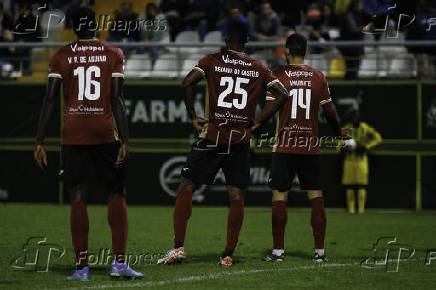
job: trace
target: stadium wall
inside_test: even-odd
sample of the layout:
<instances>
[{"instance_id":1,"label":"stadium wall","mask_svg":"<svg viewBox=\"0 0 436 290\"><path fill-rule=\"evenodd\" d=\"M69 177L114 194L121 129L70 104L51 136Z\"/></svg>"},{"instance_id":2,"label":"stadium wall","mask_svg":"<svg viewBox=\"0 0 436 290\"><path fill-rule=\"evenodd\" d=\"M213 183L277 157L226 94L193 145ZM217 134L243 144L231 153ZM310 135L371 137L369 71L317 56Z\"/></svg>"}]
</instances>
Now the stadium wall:
<instances>
[{"instance_id":1,"label":"stadium wall","mask_svg":"<svg viewBox=\"0 0 436 290\"><path fill-rule=\"evenodd\" d=\"M347 111L359 106L363 120L377 129L383 137L383 144L370 151L370 182L368 188L368 207L383 208L436 208L436 111L436 82L394 81L361 82L331 81L330 89L342 121L346 122ZM185 111L179 82L131 82L126 82L125 92L131 133L131 154L128 166L128 200L130 204L172 204L179 177L180 168L184 161L194 134ZM56 180L59 158L59 147L61 120L60 105L49 126L46 143L49 154L49 167L43 172L33 166L32 153L37 120L46 84L38 82L0 82L0 91L8 101L3 103L4 108L0 124L0 152L2 163L0 170L0 198L7 195L9 201L41 202L67 202L68 198L61 183ZM342 171L342 156L335 150L325 149L322 155L326 204L331 207L345 207L345 197L340 183ZM247 204L257 206L270 205L271 196L265 181L268 175L270 147L253 149L252 184L247 195ZM214 186L200 188L193 197L196 202L207 205L224 205L228 203L223 177L219 174ZM290 206L308 206L305 194L298 190L298 183L290 199ZM196 107L198 112L203 112L205 84L201 84L197 90ZM104 203L107 199L97 184L91 202ZM321 114L320 135L329 135L328 128ZM271 133L273 121L263 131Z\"/></svg>"}]
</instances>

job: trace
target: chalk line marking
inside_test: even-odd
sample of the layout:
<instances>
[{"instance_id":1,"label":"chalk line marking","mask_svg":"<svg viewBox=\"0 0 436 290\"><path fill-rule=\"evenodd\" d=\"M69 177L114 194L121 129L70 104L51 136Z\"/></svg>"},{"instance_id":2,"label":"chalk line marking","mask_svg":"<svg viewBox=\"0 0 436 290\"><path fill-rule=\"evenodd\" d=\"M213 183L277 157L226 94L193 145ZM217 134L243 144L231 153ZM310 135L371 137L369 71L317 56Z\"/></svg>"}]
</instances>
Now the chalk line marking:
<instances>
[{"instance_id":1,"label":"chalk line marking","mask_svg":"<svg viewBox=\"0 0 436 290\"><path fill-rule=\"evenodd\" d=\"M268 272L289 271L307 270L323 268L346 267L350 266L359 265L360 262L356 263L336 264L326 264L306 266L297 267L279 268L262 269L242 270L230 272L226 272L214 273L203 275L191 276L169 280L154 281L142 282L126 282L107 284L98 285L67 288L61 288L64 289L96 289L119 288L141 288L161 286L169 284L174 284L197 281L201 281L212 280L228 276L236 276L245 275Z\"/></svg>"}]
</instances>

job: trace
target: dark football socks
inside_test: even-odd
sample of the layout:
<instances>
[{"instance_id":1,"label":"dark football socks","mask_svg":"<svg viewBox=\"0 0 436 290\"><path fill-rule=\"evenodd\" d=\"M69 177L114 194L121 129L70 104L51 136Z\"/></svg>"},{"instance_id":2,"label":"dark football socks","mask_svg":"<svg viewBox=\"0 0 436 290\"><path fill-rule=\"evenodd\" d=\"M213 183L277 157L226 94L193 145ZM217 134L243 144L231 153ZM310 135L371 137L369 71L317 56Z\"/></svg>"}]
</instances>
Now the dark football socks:
<instances>
[{"instance_id":1,"label":"dark football socks","mask_svg":"<svg viewBox=\"0 0 436 290\"><path fill-rule=\"evenodd\" d=\"M273 249L284 249L284 237L285 229L287 222L287 201L272 201L272 223L273 245Z\"/></svg>"},{"instance_id":2,"label":"dark football socks","mask_svg":"<svg viewBox=\"0 0 436 290\"><path fill-rule=\"evenodd\" d=\"M324 206L324 201L322 197L318 197L310 200L312 210L311 219L311 223L313 231L313 234L315 242L315 249L324 249L324 241L326 226L326 216Z\"/></svg>"},{"instance_id":3,"label":"dark football socks","mask_svg":"<svg viewBox=\"0 0 436 290\"><path fill-rule=\"evenodd\" d=\"M72 202L71 205L70 221L73 245L76 257L76 265L78 269L80 269L88 265L88 242L89 222L86 205L86 203L81 201L76 202Z\"/></svg>"},{"instance_id":4,"label":"dark football socks","mask_svg":"<svg viewBox=\"0 0 436 290\"><path fill-rule=\"evenodd\" d=\"M230 201L230 207L228 215L227 239L226 250L227 251L233 252L237 244L240 231L243 222L244 214L244 200L236 200L234 199Z\"/></svg>"},{"instance_id":5,"label":"dark football socks","mask_svg":"<svg viewBox=\"0 0 436 290\"><path fill-rule=\"evenodd\" d=\"M183 244L185 239L187 224L192 212L192 190L182 190L178 192L176 200L173 218L174 228L174 238L175 248L183 247Z\"/></svg>"},{"instance_id":6,"label":"dark football socks","mask_svg":"<svg viewBox=\"0 0 436 290\"><path fill-rule=\"evenodd\" d=\"M108 221L111 228L112 234L112 245L114 257L117 262L122 263L125 261L125 252L127 240L128 228L128 221L127 216L126 201L124 197L120 197L110 199L108 206Z\"/></svg>"}]
</instances>

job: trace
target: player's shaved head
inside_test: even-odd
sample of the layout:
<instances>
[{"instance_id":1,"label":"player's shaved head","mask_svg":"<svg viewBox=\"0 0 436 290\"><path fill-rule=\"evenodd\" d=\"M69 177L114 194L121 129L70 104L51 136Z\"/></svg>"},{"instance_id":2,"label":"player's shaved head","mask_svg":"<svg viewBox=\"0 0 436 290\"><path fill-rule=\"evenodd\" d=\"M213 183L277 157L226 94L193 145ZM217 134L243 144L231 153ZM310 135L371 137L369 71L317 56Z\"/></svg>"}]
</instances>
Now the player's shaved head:
<instances>
[{"instance_id":1,"label":"player's shaved head","mask_svg":"<svg viewBox=\"0 0 436 290\"><path fill-rule=\"evenodd\" d=\"M307 39L302 35L298 33L294 33L287 38L286 43L286 48L289 49L289 54L294 57L305 57L307 50Z\"/></svg>"},{"instance_id":2,"label":"player's shaved head","mask_svg":"<svg viewBox=\"0 0 436 290\"><path fill-rule=\"evenodd\" d=\"M239 21L232 21L227 28L227 30L225 40L228 48L231 49L242 50L242 49L244 45L247 41L248 35L248 30L247 26L243 23Z\"/></svg>"},{"instance_id":3,"label":"player's shaved head","mask_svg":"<svg viewBox=\"0 0 436 290\"><path fill-rule=\"evenodd\" d=\"M73 27L76 34L79 38L83 39L87 39L95 37L95 32L97 28L97 24L95 18L95 14L93 10L87 7L81 7L73 11L72 18Z\"/></svg>"}]
</instances>

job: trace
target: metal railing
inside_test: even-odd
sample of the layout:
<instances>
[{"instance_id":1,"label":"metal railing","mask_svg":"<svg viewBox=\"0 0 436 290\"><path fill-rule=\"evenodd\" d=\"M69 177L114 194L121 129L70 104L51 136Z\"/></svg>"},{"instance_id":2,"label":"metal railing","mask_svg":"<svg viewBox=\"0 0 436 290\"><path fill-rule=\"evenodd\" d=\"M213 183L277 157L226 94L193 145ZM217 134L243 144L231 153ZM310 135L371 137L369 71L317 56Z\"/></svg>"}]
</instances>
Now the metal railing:
<instances>
[{"instance_id":1,"label":"metal railing","mask_svg":"<svg viewBox=\"0 0 436 290\"><path fill-rule=\"evenodd\" d=\"M393 39L378 41L371 40L363 41L350 41L308 42L309 47L314 53L310 53L307 57L307 64L323 72L328 78L342 78L346 77L375 79L394 78L434 78L435 74L436 54L436 41L408 41ZM112 42L112 44L123 49L126 55L126 73L128 78L179 78L184 76L196 63L200 58L209 53L218 51L225 46L225 42L186 42L180 43L164 42L160 43L140 42ZM67 44L63 42L0 42L0 49L22 51L17 57L12 53L8 56L0 57L1 74L3 78L16 77L26 73L36 76L42 76L47 70L48 63L55 50ZM284 42L249 42L246 46L247 50L253 57L263 62L273 69L285 64L285 58L275 50L284 46ZM427 52L434 48L435 54L421 53L412 53L423 49Z\"/></svg>"}]
</instances>

